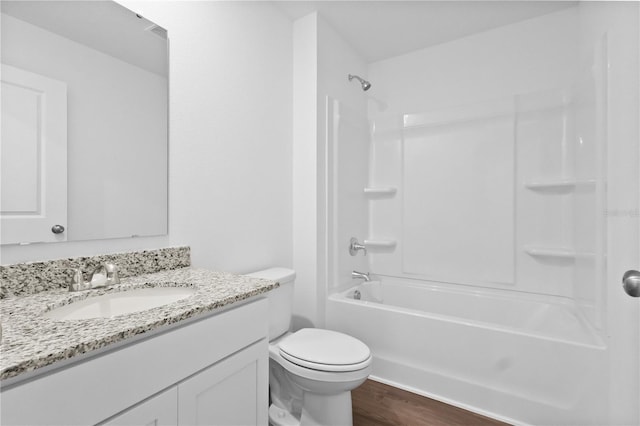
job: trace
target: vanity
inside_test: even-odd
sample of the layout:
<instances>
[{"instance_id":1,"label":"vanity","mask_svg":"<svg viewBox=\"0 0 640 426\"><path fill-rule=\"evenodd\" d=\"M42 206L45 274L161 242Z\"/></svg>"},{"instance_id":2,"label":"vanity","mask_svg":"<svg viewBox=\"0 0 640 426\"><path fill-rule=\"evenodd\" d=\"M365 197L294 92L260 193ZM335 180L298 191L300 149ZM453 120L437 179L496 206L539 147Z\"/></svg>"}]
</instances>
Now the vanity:
<instances>
[{"instance_id":1,"label":"vanity","mask_svg":"<svg viewBox=\"0 0 640 426\"><path fill-rule=\"evenodd\" d=\"M161 425L266 424L268 420L268 340L267 333L268 303L264 294L279 285L273 281L185 267L123 278L121 283L107 288L70 293L63 288L22 296L5 298L1 301L2 339L0 346L1 424L58 425L112 425L157 424ZM66 319L44 314L101 296L162 287L185 288L191 290L186 297L157 307L115 316L78 319Z\"/></svg>"}]
</instances>

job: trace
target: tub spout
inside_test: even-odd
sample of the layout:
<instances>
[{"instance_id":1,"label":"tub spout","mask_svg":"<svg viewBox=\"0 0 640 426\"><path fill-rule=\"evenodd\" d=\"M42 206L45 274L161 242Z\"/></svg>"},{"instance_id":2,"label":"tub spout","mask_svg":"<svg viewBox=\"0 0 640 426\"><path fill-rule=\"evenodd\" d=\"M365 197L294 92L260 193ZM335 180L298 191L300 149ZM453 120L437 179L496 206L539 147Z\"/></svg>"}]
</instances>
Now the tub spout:
<instances>
[{"instance_id":1,"label":"tub spout","mask_svg":"<svg viewBox=\"0 0 640 426\"><path fill-rule=\"evenodd\" d=\"M369 282L370 280L369 273L364 273L356 271L352 271L352 279L361 278L365 280L365 282Z\"/></svg>"}]
</instances>

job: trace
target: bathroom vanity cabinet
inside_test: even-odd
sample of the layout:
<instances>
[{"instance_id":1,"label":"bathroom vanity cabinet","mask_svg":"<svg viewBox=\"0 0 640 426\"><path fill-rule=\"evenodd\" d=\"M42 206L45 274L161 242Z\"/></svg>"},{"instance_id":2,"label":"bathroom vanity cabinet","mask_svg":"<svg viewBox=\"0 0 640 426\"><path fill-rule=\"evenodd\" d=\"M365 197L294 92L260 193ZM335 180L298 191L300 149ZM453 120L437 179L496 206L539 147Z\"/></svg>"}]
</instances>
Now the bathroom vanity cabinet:
<instances>
[{"instance_id":1,"label":"bathroom vanity cabinet","mask_svg":"<svg viewBox=\"0 0 640 426\"><path fill-rule=\"evenodd\" d=\"M258 420L258 414L261 408L260 404L268 404L258 397L257 383L260 358L265 346L258 342L243 350L166 390L142 402L100 425L110 426L151 425L241 425L264 424Z\"/></svg>"},{"instance_id":2,"label":"bathroom vanity cabinet","mask_svg":"<svg viewBox=\"0 0 640 426\"><path fill-rule=\"evenodd\" d=\"M267 333L268 303L266 299L258 299L218 313L213 313L179 323L166 331L118 347L79 361L70 361L68 365L3 388L1 394L2 404L1 423L9 425L88 425L92 424L109 425L153 424L163 425L268 424L268 348Z\"/></svg>"}]
</instances>

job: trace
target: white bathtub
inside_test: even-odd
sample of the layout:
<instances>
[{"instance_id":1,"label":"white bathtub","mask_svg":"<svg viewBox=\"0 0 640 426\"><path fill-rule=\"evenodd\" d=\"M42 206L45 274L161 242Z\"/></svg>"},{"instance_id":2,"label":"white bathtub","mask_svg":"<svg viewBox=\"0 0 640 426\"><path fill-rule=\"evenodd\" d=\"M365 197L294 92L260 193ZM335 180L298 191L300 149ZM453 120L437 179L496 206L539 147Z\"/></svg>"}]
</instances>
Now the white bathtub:
<instances>
[{"instance_id":1,"label":"white bathtub","mask_svg":"<svg viewBox=\"0 0 640 426\"><path fill-rule=\"evenodd\" d=\"M597 413L604 412L598 401L605 372L592 370L598 358L605 356L604 343L571 303L536 295L515 296L505 292L462 288L383 276L382 281L367 283L330 296L327 305L327 327L353 335L369 345L374 355L372 378L390 384L506 421L521 424L594 424L598 422ZM361 294L362 300L353 299L356 290Z\"/></svg>"}]
</instances>

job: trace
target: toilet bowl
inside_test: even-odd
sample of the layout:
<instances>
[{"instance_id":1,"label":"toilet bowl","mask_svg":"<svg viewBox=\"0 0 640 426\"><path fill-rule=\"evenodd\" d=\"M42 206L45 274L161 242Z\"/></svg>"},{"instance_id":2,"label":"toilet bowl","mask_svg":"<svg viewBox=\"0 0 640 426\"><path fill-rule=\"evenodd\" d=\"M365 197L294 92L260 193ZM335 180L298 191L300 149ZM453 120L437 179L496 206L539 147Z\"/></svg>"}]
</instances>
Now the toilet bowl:
<instances>
[{"instance_id":1,"label":"toilet bowl","mask_svg":"<svg viewBox=\"0 0 640 426\"><path fill-rule=\"evenodd\" d=\"M310 425L327 426L352 425L351 390L363 383L370 374L372 358L370 350L363 342L351 336L331 330L308 328L290 332L293 285L295 278L295 271L283 268L273 268L257 272L248 275L255 277L272 279L279 282L280 287L268 293L270 319L269 366L270 404L269 411L269 421L272 426L306 426Z\"/></svg>"}]
</instances>

